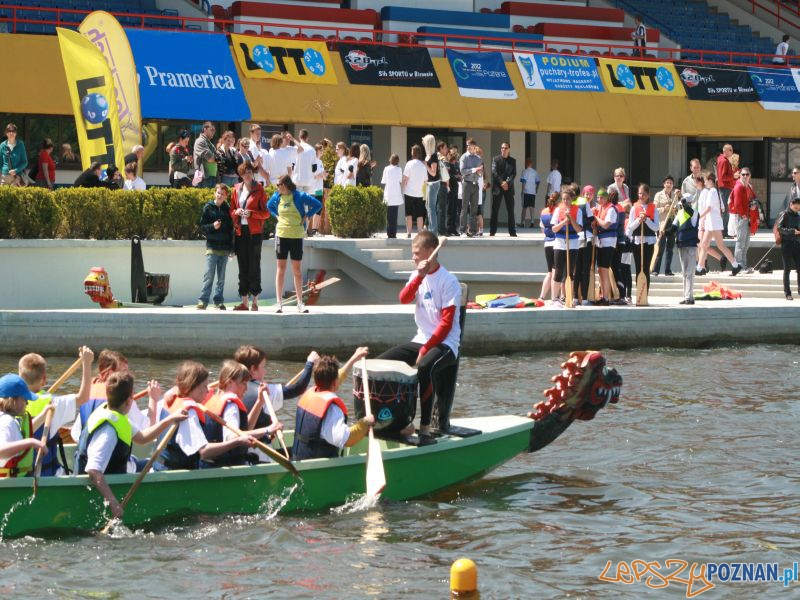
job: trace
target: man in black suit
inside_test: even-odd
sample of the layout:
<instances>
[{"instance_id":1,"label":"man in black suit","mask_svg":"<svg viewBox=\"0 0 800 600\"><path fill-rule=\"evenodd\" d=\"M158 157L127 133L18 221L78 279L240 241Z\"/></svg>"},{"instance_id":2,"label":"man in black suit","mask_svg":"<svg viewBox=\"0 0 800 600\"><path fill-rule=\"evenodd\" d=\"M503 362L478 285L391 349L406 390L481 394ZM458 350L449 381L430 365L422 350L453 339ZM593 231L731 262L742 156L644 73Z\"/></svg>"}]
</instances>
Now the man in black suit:
<instances>
[{"instance_id":1,"label":"man in black suit","mask_svg":"<svg viewBox=\"0 0 800 600\"><path fill-rule=\"evenodd\" d=\"M510 146L507 142L503 142L500 149L501 154L492 159L492 202L490 236L494 236L497 230L498 218L501 203L505 200L509 231L510 237L517 237L515 226L514 209L514 180L516 176L516 160L510 156Z\"/></svg>"}]
</instances>

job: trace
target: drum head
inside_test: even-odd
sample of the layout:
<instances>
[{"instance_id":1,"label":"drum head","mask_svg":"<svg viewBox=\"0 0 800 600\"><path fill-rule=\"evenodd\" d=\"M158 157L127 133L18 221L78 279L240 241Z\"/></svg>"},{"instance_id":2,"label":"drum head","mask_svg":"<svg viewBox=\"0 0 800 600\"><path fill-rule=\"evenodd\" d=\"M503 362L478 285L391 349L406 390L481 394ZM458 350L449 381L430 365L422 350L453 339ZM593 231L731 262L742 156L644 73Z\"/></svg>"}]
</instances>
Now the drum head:
<instances>
[{"instance_id":1,"label":"drum head","mask_svg":"<svg viewBox=\"0 0 800 600\"><path fill-rule=\"evenodd\" d=\"M390 434L399 432L412 422L415 416L417 400L417 370L403 362L374 359L366 361L369 381L371 406L375 421L374 430L378 433ZM361 364L357 363L353 371L354 405L357 419L365 415L363 399L363 379L361 375Z\"/></svg>"}]
</instances>

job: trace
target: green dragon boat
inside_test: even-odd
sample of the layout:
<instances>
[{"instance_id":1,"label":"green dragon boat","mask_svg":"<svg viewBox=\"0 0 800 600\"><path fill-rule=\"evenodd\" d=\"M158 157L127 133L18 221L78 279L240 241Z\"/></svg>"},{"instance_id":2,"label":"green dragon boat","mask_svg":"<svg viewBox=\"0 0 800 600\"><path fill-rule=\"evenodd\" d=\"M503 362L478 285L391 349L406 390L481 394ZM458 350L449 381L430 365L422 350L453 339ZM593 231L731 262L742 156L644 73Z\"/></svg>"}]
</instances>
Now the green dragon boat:
<instances>
[{"instance_id":1,"label":"green dragon boat","mask_svg":"<svg viewBox=\"0 0 800 600\"><path fill-rule=\"evenodd\" d=\"M521 453L539 450L554 440L576 419L589 420L603 406L618 399L621 379L614 370L607 369L601 353L573 353L573 358L562 365L561 381L545 393L548 399L536 405L528 416L494 416L478 418L454 419L447 429L452 432L475 430L464 436L453 433L440 433L435 444L420 446L394 440L380 440L387 484L382 497L398 501L421 497L451 486L483 476ZM345 451L342 457L297 461L298 478L276 463L187 471L150 472L126 508L123 523L131 529L202 514L259 514L278 509L282 512L317 511L343 505L366 493L367 439ZM0 535L4 538L43 534L99 531L110 517L102 498L86 476L40 477L36 498L31 478L0 479ZM132 474L107 476L107 481L119 499L124 495L137 476ZM292 432L287 432L287 444L291 445Z\"/></svg>"}]
</instances>

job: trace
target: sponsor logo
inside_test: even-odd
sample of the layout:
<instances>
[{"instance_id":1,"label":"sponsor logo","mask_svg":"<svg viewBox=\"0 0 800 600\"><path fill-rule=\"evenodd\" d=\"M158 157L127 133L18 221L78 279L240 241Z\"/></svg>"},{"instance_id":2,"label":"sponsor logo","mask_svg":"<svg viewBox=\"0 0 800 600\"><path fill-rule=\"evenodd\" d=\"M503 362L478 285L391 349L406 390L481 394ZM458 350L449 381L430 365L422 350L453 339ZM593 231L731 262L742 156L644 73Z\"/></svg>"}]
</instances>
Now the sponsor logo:
<instances>
[{"instance_id":1,"label":"sponsor logo","mask_svg":"<svg viewBox=\"0 0 800 600\"><path fill-rule=\"evenodd\" d=\"M693 68L684 68L680 74L682 80L688 87L693 88L701 84L701 83L706 84L714 83L714 79L713 75L703 76Z\"/></svg>"},{"instance_id":2,"label":"sponsor logo","mask_svg":"<svg viewBox=\"0 0 800 600\"><path fill-rule=\"evenodd\" d=\"M480 63L474 62L468 63L464 59L458 58L452 62L454 72L459 79L467 80L472 77L477 78L495 78L506 79L508 76L505 71L487 69Z\"/></svg>"},{"instance_id":3,"label":"sponsor logo","mask_svg":"<svg viewBox=\"0 0 800 600\"><path fill-rule=\"evenodd\" d=\"M271 46L257 45L252 48L252 57L247 43L241 43L240 46L243 52L248 68L259 68L268 73L273 73L277 69L282 75L288 75L289 71L287 65L293 64L297 74L302 76L308 73L321 77L326 73L327 69L324 58L320 52L313 48L290 48L279 46Z\"/></svg>"},{"instance_id":4,"label":"sponsor logo","mask_svg":"<svg viewBox=\"0 0 800 600\"><path fill-rule=\"evenodd\" d=\"M111 120L109 118L109 103L104 94L91 90L104 89L107 84L104 75L77 80L75 84L77 89L81 114L84 120L84 127L88 141L99 140L105 145L105 153L91 156L90 161L110 165L115 164L115 150Z\"/></svg>"},{"instance_id":5,"label":"sponsor logo","mask_svg":"<svg viewBox=\"0 0 800 600\"><path fill-rule=\"evenodd\" d=\"M651 91L665 91L670 92L675 89L675 82L673 76L667 68L635 65L631 66L623 63L617 65L615 70L611 64L605 64L612 86L616 88L625 88L629 90Z\"/></svg>"},{"instance_id":6,"label":"sponsor logo","mask_svg":"<svg viewBox=\"0 0 800 600\"><path fill-rule=\"evenodd\" d=\"M377 417L379 421L384 421L391 420L393 417L392 413L390 409L384 406L379 412Z\"/></svg>"},{"instance_id":7,"label":"sponsor logo","mask_svg":"<svg viewBox=\"0 0 800 600\"><path fill-rule=\"evenodd\" d=\"M348 66L355 71L362 71L366 69L371 65L376 67L389 64L385 57L377 59L370 58L364 50L350 50L346 56L345 60Z\"/></svg>"},{"instance_id":8,"label":"sponsor logo","mask_svg":"<svg viewBox=\"0 0 800 600\"><path fill-rule=\"evenodd\" d=\"M148 81L148 85L157 87L180 88L203 89L235 90L236 86L232 77L228 75L223 75L215 74L211 69L207 69L206 73L178 73L163 71L159 71L156 67L149 65L144 65L144 69Z\"/></svg>"}]
</instances>

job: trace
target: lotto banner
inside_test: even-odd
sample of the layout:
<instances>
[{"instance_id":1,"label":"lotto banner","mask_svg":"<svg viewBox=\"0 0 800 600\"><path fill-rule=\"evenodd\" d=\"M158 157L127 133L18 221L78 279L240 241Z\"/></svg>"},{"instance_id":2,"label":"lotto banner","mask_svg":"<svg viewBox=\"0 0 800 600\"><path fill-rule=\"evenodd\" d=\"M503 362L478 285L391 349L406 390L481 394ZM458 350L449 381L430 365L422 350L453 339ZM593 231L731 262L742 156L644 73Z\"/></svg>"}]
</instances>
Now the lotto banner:
<instances>
[{"instance_id":1,"label":"lotto banner","mask_svg":"<svg viewBox=\"0 0 800 600\"><path fill-rule=\"evenodd\" d=\"M291 82L335 85L338 83L325 42L306 40L295 40L283 38L268 38L231 34L230 39L239 67L247 78L268 78Z\"/></svg>"},{"instance_id":2,"label":"lotto banner","mask_svg":"<svg viewBox=\"0 0 800 600\"><path fill-rule=\"evenodd\" d=\"M56 29L74 114L83 168L87 170L92 162L99 162L105 167L112 164L117 166L120 170L124 170L124 153L113 77L105 58L98 48L79 33L61 28Z\"/></svg>"},{"instance_id":3,"label":"lotto banner","mask_svg":"<svg viewBox=\"0 0 800 600\"><path fill-rule=\"evenodd\" d=\"M133 147L142 144L142 125L139 93L135 63L128 38L118 21L111 15L103 11L94 11L87 16L77 29L101 51L110 68L117 100L117 107L123 144L123 153L131 152ZM143 165L139 163L140 172Z\"/></svg>"},{"instance_id":4,"label":"lotto banner","mask_svg":"<svg viewBox=\"0 0 800 600\"><path fill-rule=\"evenodd\" d=\"M599 58L599 66L602 79L606 90L615 93L669 97L685 97L685 92L675 68L672 64L643 61Z\"/></svg>"}]
</instances>

